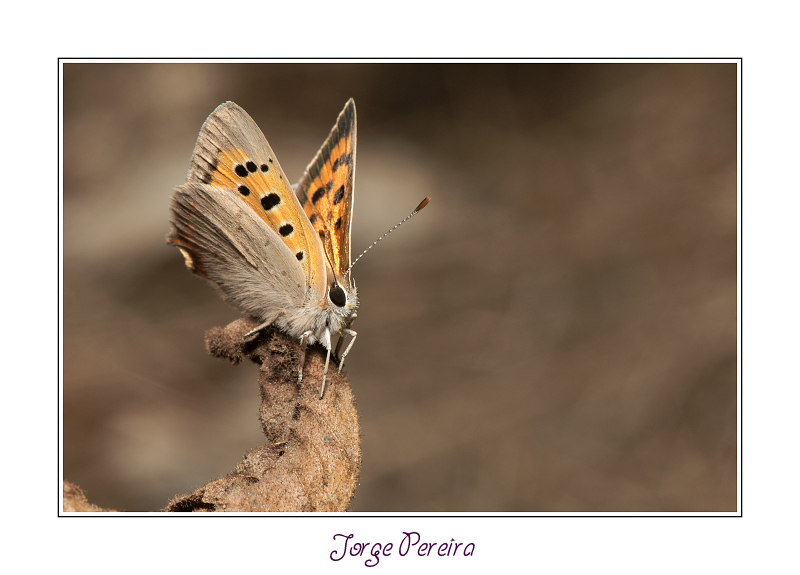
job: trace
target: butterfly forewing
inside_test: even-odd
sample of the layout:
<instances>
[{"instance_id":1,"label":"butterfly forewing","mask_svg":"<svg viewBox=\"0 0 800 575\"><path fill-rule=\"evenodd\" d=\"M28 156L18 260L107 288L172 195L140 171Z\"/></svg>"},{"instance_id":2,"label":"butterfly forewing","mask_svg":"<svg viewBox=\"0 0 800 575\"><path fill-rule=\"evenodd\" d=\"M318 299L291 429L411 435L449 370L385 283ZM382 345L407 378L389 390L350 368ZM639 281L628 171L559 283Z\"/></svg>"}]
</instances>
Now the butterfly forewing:
<instances>
[{"instance_id":1,"label":"butterfly forewing","mask_svg":"<svg viewBox=\"0 0 800 575\"><path fill-rule=\"evenodd\" d=\"M344 280L343 276L350 264L350 226L352 213L356 150L356 114L354 102L350 99L339 116L335 125L324 144L306 170L297 187L296 194L307 216L320 238L327 257L334 267L334 271L339 281Z\"/></svg>"},{"instance_id":2,"label":"butterfly forewing","mask_svg":"<svg viewBox=\"0 0 800 575\"><path fill-rule=\"evenodd\" d=\"M303 269L310 286L322 286L325 280L323 255L315 238L316 233L303 213L299 202L293 193L276 157L257 125L244 110L232 102L226 102L218 107L208 118L202 128L193 155L187 181L207 184L215 188L228 190L253 210L281 239L294 255Z\"/></svg>"}]
</instances>

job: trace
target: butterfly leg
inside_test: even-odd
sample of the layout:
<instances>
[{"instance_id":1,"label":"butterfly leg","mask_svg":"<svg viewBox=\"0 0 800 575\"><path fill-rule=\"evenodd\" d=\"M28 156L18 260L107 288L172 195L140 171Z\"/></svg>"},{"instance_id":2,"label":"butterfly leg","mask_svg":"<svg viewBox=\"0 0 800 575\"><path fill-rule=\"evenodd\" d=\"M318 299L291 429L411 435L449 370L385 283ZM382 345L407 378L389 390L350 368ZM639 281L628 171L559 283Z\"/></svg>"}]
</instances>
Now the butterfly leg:
<instances>
[{"instance_id":1,"label":"butterfly leg","mask_svg":"<svg viewBox=\"0 0 800 575\"><path fill-rule=\"evenodd\" d=\"M322 399L323 397L326 385L326 378L330 357L331 353L330 349L328 349L326 357L325 365L324 366L322 384L319 399Z\"/></svg>"},{"instance_id":2,"label":"butterfly leg","mask_svg":"<svg viewBox=\"0 0 800 575\"><path fill-rule=\"evenodd\" d=\"M302 380L303 367L304 365L307 346L307 338L312 335L312 331L307 331L301 335L300 342L301 352L299 360L298 379L298 386L301 384Z\"/></svg>"},{"instance_id":3,"label":"butterfly leg","mask_svg":"<svg viewBox=\"0 0 800 575\"><path fill-rule=\"evenodd\" d=\"M273 320L271 320L261 324L255 328L244 334L243 339L247 339L256 334L263 329L271 325L272 321Z\"/></svg>"},{"instance_id":4,"label":"butterfly leg","mask_svg":"<svg viewBox=\"0 0 800 575\"><path fill-rule=\"evenodd\" d=\"M340 337L335 351L335 358L340 358L341 356L339 354L343 341L343 337ZM345 328L350 328L357 316L357 314L353 313L346 325Z\"/></svg>"},{"instance_id":5,"label":"butterfly leg","mask_svg":"<svg viewBox=\"0 0 800 575\"><path fill-rule=\"evenodd\" d=\"M350 350L356 338L357 334L355 331L345 328L341 331L351 336L351 339L345 350L342 355L339 362L339 371L340 373L346 356Z\"/></svg>"}]
</instances>

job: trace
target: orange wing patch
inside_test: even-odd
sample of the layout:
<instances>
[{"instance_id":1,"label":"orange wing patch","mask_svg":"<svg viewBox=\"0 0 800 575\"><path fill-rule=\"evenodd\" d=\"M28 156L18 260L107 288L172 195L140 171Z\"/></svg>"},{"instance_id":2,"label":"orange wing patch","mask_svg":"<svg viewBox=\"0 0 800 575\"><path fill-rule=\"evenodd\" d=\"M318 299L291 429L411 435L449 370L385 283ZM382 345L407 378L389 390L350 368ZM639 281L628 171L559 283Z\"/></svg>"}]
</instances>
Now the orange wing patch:
<instances>
[{"instance_id":1,"label":"orange wing patch","mask_svg":"<svg viewBox=\"0 0 800 575\"><path fill-rule=\"evenodd\" d=\"M352 213L356 146L356 118L354 102L350 99L340 114L336 124L317 155L308 167L297 188L297 195L309 220L319 236L327 256L334 268L337 278L341 281L345 272L350 264L350 226Z\"/></svg>"},{"instance_id":2,"label":"orange wing patch","mask_svg":"<svg viewBox=\"0 0 800 575\"><path fill-rule=\"evenodd\" d=\"M306 246L314 239L305 237L304 231L297 221L289 187L278 170L270 168L273 164L271 157L259 163L251 158L244 150L234 148L220 151L215 170L209 172L211 185L235 191L282 239L299 261L306 267L308 256Z\"/></svg>"}]
</instances>

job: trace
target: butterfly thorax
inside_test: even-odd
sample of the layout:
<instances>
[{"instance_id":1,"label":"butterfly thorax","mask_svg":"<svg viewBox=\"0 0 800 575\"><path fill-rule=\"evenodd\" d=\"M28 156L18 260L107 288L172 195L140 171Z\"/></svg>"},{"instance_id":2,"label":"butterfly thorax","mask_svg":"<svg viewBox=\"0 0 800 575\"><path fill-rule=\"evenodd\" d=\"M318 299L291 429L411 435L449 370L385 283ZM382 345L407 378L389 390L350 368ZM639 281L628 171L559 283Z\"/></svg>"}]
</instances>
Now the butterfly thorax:
<instances>
[{"instance_id":1,"label":"butterfly thorax","mask_svg":"<svg viewBox=\"0 0 800 575\"><path fill-rule=\"evenodd\" d=\"M329 350L331 345L330 338L348 326L358 307L357 288L353 286L331 283L324 298L318 302L309 301L300 308L293 310L288 310L275 320L275 324L289 335L299 338L307 332L311 332L308 342L312 344L318 342Z\"/></svg>"}]
</instances>

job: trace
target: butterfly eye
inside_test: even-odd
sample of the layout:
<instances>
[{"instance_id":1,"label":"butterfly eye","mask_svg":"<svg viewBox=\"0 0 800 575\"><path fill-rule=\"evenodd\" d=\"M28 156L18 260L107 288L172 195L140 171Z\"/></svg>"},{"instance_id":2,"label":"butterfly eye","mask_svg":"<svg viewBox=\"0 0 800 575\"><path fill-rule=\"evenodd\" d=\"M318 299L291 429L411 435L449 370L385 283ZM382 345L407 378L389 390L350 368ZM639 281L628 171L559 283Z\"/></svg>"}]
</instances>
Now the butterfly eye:
<instances>
[{"instance_id":1,"label":"butterfly eye","mask_svg":"<svg viewBox=\"0 0 800 575\"><path fill-rule=\"evenodd\" d=\"M338 284L334 284L331 288L329 292L329 298L336 306L340 307L344 307L347 300L346 295L343 289Z\"/></svg>"}]
</instances>

